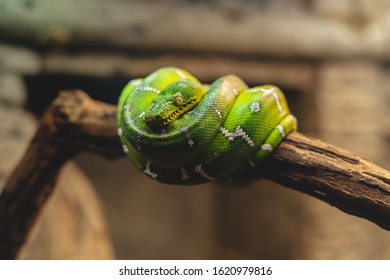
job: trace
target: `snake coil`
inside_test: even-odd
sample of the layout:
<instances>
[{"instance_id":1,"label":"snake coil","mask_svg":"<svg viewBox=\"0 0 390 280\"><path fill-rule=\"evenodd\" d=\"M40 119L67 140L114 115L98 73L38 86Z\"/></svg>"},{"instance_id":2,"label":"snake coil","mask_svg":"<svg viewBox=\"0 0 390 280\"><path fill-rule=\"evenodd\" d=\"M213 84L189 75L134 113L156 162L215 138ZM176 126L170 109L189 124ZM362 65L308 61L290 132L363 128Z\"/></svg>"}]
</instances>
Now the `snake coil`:
<instances>
[{"instance_id":1,"label":"snake coil","mask_svg":"<svg viewBox=\"0 0 390 280\"><path fill-rule=\"evenodd\" d=\"M117 114L118 132L124 151L137 168L150 177L164 183L186 185L203 183L208 181L227 177L258 165L279 143L289 132L297 128L297 120L290 112L285 97L279 88L269 85L250 88L237 76L229 75L219 78L209 86L203 85L194 77L183 69L166 67L158 70L143 79L132 80L125 87L120 95Z\"/></svg>"}]
</instances>

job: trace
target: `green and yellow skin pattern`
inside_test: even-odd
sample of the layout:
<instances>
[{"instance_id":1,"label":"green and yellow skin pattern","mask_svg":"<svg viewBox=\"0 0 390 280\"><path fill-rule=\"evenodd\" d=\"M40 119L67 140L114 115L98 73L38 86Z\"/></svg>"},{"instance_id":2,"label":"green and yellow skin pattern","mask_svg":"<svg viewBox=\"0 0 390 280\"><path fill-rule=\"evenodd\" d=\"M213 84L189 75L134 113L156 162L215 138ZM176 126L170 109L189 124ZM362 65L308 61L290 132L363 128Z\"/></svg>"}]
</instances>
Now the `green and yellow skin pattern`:
<instances>
[{"instance_id":1,"label":"green and yellow skin pattern","mask_svg":"<svg viewBox=\"0 0 390 280\"><path fill-rule=\"evenodd\" d=\"M219 78L209 86L201 84L197 79L183 69L172 67L165 67L154 72L145 78L130 81L125 87L120 95L117 114L118 132L124 151L137 168L151 178L164 183L186 185L200 184L211 180L227 178L244 170L257 166L280 142L289 132L297 128L297 120L290 112L284 95L277 86L267 85L250 88L237 76L229 75Z\"/></svg>"}]
</instances>

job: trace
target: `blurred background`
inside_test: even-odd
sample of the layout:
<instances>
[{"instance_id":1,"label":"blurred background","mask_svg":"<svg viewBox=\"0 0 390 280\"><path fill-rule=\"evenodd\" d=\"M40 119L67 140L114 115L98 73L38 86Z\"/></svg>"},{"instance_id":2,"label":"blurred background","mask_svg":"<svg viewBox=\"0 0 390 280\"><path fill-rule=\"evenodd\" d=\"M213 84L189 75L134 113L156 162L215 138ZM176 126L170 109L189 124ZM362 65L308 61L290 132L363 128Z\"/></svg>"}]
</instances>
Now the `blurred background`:
<instances>
[{"instance_id":1,"label":"blurred background","mask_svg":"<svg viewBox=\"0 0 390 280\"><path fill-rule=\"evenodd\" d=\"M122 88L129 79L145 76L160 67L169 65L182 67L207 84L224 74L237 74L251 86L273 83L282 88L286 95L292 111L298 118L300 131L364 156L385 168L390 168L390 121L389 114L390 78L390 1L382 0L272 0L209 0L132 1L120 0L0 0L0 190L6 178L23 154L36 128L37 120L61 89L80 88L96 99L115 104ZM390 234L370 222L344 213L320 201L268 181L257 181L244 188L229 188L217 183L191 187L170 186L153 182L135 169L126 158L111 161L84 152L64 168L55 191L36 224L28 242L19 257L30 259L335 259L390 259Z\"/></svg>"}]
</instances>

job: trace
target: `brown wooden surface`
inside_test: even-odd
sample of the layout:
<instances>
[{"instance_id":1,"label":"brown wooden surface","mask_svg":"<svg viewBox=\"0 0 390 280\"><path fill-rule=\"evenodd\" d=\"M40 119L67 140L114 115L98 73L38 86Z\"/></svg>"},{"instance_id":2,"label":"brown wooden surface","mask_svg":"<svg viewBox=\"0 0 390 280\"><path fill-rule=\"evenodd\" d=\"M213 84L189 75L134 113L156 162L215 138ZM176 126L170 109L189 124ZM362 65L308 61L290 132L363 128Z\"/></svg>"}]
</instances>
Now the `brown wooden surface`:
<instances>
[{"instance_id":1,"label":"brown wooden surface","mask_svg":"<svg viewBox=\"0 0 390 280\"><path fill-rule=\"evenodd\" d=\"M109 158L115 158L123 155L116 131L116 106L110 105L92 100L82 91L62 92L43 117L38 130L21 162L10 176L0 196L0 259L14 259L24 242L40 210L53 189L56 177L62 165L81 150L88 150ZM253 170L247 174L259 178L268 178L285 186L305 193L322 200L348 213L370 220L385 229L390 230L390 176L389 172L358 156L313 138L308 137L297 132L292 132L286 138L264 162L261 171Z\"/></svg>"}]
</instances>

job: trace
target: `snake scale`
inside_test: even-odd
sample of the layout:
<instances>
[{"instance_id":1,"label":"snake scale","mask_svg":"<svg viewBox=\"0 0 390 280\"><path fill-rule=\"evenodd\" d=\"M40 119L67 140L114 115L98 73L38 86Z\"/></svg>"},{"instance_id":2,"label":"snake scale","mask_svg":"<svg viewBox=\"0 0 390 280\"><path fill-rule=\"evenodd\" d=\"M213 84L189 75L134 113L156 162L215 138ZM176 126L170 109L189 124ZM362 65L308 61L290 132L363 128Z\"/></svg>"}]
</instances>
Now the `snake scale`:
<instances>
[{"instance_id":1,"label":"snake scale","mask_svg":"<svg viewBox=\"0 0 390 280\"><path fill-rule=\"evenodd\" d=\"M198 184L212 180L225 178L258 165L278 144L289 132L297 128L297 120L290 112L284 95L278 87L271 85L258 86L250 88L236 75L227 75L218 79L210 85L201 84L196 78L183 69L172 67L163 67L144 78L130 81L124 88L119 98L117 115L118 131L124 151L137 168L151 178L164 183L185 185Z\"/></svg>"}]
</instances>

